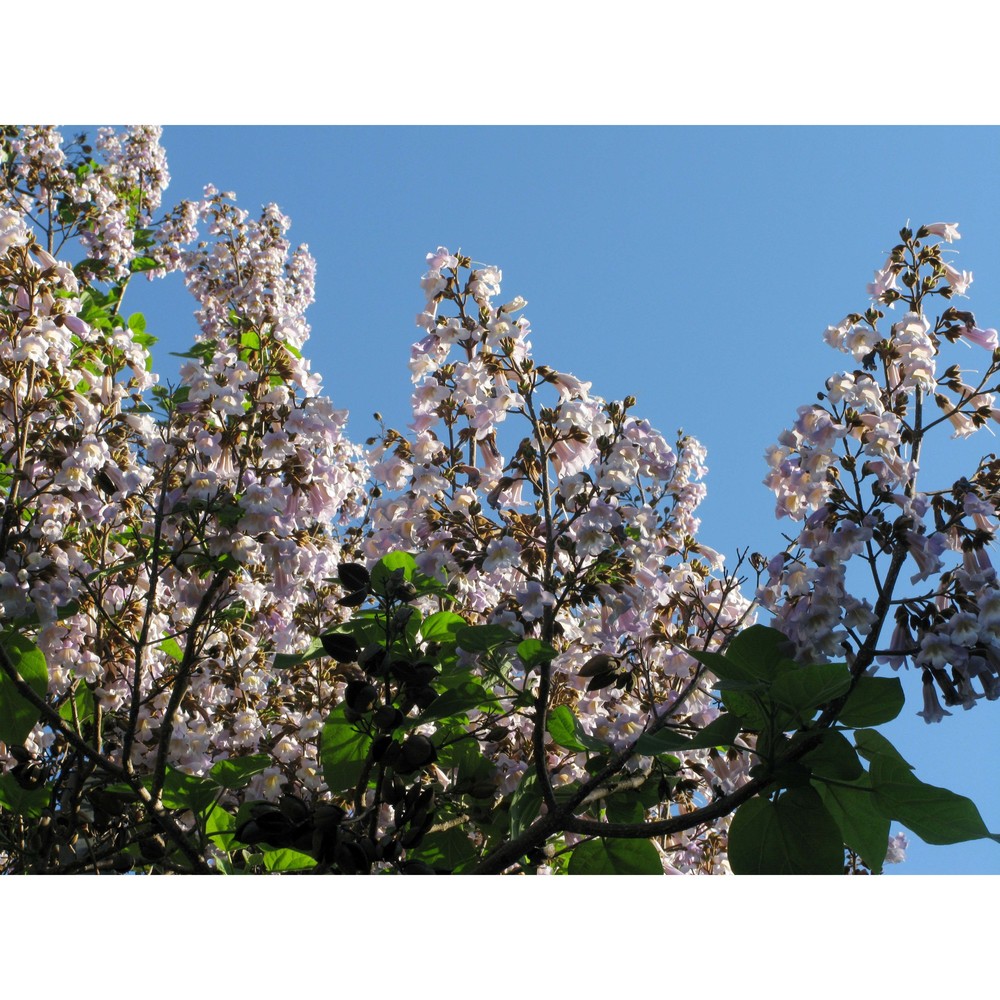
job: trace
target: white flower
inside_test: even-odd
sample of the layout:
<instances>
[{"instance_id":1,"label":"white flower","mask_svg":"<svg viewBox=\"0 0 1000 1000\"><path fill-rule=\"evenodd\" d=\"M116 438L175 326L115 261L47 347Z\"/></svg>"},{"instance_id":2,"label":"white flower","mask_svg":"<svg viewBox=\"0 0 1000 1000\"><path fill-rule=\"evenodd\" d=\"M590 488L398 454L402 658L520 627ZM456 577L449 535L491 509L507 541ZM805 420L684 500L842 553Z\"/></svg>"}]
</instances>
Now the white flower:
<instances>
[{"instance_id":1,"label":"white flower","mask_svg":"<svg viewBox=\"0 0 1000 1000\"><path fill-rule=\"evenodd\" d=\"M555 597L543 588L541 584L535 581L529 581L523 588L518 590L516 595L522 615L528 621L536 620L542 617L546 606L552 607L555 603Z\"/></svg>"},{"instance_id":2,"label":"white flower","mask_svg":"<svg viewBox=\"0 0 1000 1000\"><path fill-rule=\"evenodd\" d=\"M951 634L952 642L968 647L975 645L979 637L979 622L976 615L969 612L959 612L948 621L947 626Z\"/></svg>"},{"instance_id":3,"label":"white flower","mask_svg":"<svg viewBox=\"0 0 1000 1000\"><path fill-rule=\"evenodd\" d=\"M900 832L889 839L887 852L885 859L885 864L897 864L905 861L905 852L908 846L908 842L904 833Z\"/></svg>"},{"instance_id":4,"label":"white flower","mask_svg":"<svg viewBox=\"0 0 1000 1000\"><path fill-rule=\"evenodd\" d=\"M943 667L949 664L953 657L953 647L951 637L934 633L928 633L921 640L920 649L913 659L920 664L933 667ZM925 688L925 711L927 707L926 702L927 694Z\"/></svg>"},{"instance_id":5,"label":"white flower","mask_svg":"<svg viewBox=\"0 0 1000 1000\"><path fill-rule=\"evenodd\" d=\"M0 211L0 255L5 254L11 247L23 245L29 241L30 235L25 225L24 218L17 212L9 208Z\"/></svg>"},{"instance_id":6,"label":"white flower","mask_svg":"<svg viewBox=\"0 0 1000 1000\"><path fill-rule=\"evenodd\" d=\"M949 283L956 294L964 294L973 280L973 276L972 272L960 271L947 263L942 263L943 268L947 277Z\"/></svg>"},{"instance_id":7,"label":"white flower","mask_svg":"<svg viewBox=\"0 0 1000 1000\"><path fill-rule=\"evenodd\" d=\"M519 544L512 538L504 537L490 542L487 551L487 555L483 565L483 572L488 573L501 569L519 567L521 555Z\"/></svg>"}]
</instances>

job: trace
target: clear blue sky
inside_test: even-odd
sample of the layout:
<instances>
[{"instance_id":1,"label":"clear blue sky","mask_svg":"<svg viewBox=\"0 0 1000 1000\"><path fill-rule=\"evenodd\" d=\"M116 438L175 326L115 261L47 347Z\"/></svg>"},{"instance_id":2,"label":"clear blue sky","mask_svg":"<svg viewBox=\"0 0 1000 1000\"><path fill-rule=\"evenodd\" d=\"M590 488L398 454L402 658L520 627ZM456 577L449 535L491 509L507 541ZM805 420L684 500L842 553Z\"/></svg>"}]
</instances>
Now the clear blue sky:
<instances>
[{"instance_id":1,"label":"clear blue sky","mask_svg":"<svg viewBox=\"0 0 1000 1000\"><path fill-rule=\"evenodd\" d=\"M708 498L702 509L702 541L730 555L740 546L774 555L792 524L774 520L772 494L762 486L764 450L848 359L822 343L824 327L867 305L865 288L906 222L959 221L958 265L976 275L967 302L982 326L1000 326L1000 198L997 193L1000 130L994 128L686 127L638 128L242 128L168 127L164 135L172 177L167 201L198 197L206 182L234 192L251 213L273 200L292 218L292 243L306 242L318 262L318 300L309 313L314 333L306 350L335 404L351 411L350 431L357 441L374 432L373 410L398 427L406 423L410 386L407 358L423 299L419 284L426 252L441 244L503 268L505 293L525 295L536 359L589 380L604 398L638 397L637 411L668 435L680 427L700 438L709 450ZM991 759L1000 704L986 703L931 727L918 720L920 677L914 671L902 677L911 701L887 733L923 779L972 796L991 830L1000 830L1000 791ZM167 351L185 349L195 329L189 300L177 279L129 291L129 306L146 311L150 331L161 338L156 361L169 373ZM1000 873L1000 844L928 847L911 835L909 861L898 873ZM963 467L934 464L933 452L955 445L944 436L925 452L925 489L936 472L949 484ZM963 451L970 472L977 452L1000 450L985 432ZM986 358L958 347L953 360L970 368Z\"/></svg>"}]
</instances>

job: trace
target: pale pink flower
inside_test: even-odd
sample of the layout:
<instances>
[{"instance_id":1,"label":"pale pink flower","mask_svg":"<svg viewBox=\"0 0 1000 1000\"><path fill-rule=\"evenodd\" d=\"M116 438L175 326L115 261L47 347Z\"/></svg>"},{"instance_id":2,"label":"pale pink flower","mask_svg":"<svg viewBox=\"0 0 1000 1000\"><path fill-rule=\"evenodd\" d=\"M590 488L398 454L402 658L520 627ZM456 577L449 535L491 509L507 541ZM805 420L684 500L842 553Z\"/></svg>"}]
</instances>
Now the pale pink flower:
<instances>
[{"instance_id":1,"label":"pale pink flower","mask_svg":"<svg viewBox=\"0 0 1000 1000\"><path fill-rule=\"evenodd\" d=\"M556 386L562 400L567 401L571 399L578 398L589 401L589 393L592 383L588 381L583 381L568 373L553 372L550 378L552 383Z\"/></svg>"},{"instance_id":2,"label":"pale pink flower","mask_svg":"<svg viewBox=\"0 0 1000 1000\"><path fill-rule=\"evenodd\" d=\"M980 329L977 327L974 326L970 327L965 327L961 332L961 336L967 340L979 346L992 351L998 349L998 331L995 329Z\"/></svg>"},{"instance_id":3,"label":"pale pink flower","mask_svg":"<svg viewBox=\"0 0 1000 1000\"><path fill-rule=\"evenodd\" d=\"M936 691L932 682L929 677L923 682L923 710L917 713L927 724L938 723L946 716L952 716L950 712L942 708L938 699Z\"/></svg>"},{"instance_id":4,"label":"pale pink flower","mask_svg":"<svg viewBox=\"0 0 1000 1000\"><path fill-rule=\"evenodd\" d=\"M971 436L978 429L971 417L964 413L957 411L948 414L948 420L955 429L952 438L965 438Z\"/></svg>"},{"instance_id":5,"label":"pale pink flower","mask_svg":"<svg viewBox=\"0 0 1000 1000\"><path fill-rule=\"evenodd\" d=\"M958 228L959 223L945 223L939 222L923 226L922 228L925 233L929 235L934 235L942 238L949 243L961 238Z\"/></svg>"},{"instance_id":6,"label":"pale pink flower","mask_svg":"<svg viewBox=\"0 0 1000 1000\"><path fill-rule=\"evenodd\" d=\"M916 583L929 578L941 569L942 563L940 556L947 546L942 535L936 534L929 536L921 532L910 530L905 533L909 544L909 553L917 564L919 572L911 577L911 583Z\"/></svg>"},{"instance_id":7,"label":"pale pink flower","mask_svg":"<svg viewBox=\"0 0 1000 1000\"><path fill-rule=\"evenodd\" d=\"M909 628L906 618L897 621L889 642L889 654L877 656L877 661L888 665L896 671L901 666L906 664L907 658L916 640Z\"/></svg>"},{"instance_id":8,"label":"pale pink flower","mask_svg":"<svg viewBox=\"0 0 1000 1000\"><path fill-rule=\"evenodd\" d=\"M435 252L426 254L426 259L429 269L439 271L445 267L455 268L458 264L457 258L445 247L439 246Z\"/></svg>"},{"instance_id":9,"label":"pale pink flower","mask_svg":"<svg viewBox=\"0 0 1000 1000\"><path fill-rule=\"evenodd\" d=\"M888 291L896 289L896 280L897 276L892 267L892 258L890 257L883 268L874 272L874 278L873 282L867 285L867 293L874 299L878 299Z\"/></svg>"}]
</instances>

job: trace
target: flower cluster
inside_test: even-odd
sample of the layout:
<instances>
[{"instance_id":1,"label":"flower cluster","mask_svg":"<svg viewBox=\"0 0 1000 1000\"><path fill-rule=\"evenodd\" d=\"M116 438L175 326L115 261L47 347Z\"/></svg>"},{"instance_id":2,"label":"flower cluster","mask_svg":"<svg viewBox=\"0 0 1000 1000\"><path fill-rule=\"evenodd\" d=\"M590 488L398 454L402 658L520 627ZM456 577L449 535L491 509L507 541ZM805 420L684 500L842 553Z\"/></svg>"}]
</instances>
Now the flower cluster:
<instances>
[{"instance_id":1,"label":"flower cluster","mask_svg":"<svg viewBox=\"0 0 1000 1000\"><path fill-rule=\"evenodd\" d=\"M0 600L6 629L0 651L0 692L28 714L5 713L0 759L0 828L16 813L40 824L0 865L59 872L147 863L196 871L229 864L234 843L280 845L340 871L427 865L406 855L431 828L436 801L453 808L436 832L480 846L537 794L539 820L570 800L572 821L509 862L557 870L562 855L598 847L592 827L617 808L642 822L685 820L645 844L648 871L727 872L728 814L704 816L722 796L747 799L785 736L735 710L741 691L771 697L746 677L720 685L708 669L755 614L735 568L698 539L706 450L684 433L670 441L635 413L636 399L604 400L589 381L536 361L524 298L501 298L502 271L441 247L427 255L419 338L410 354L412 421L357 445L305 356L316 267L307 247L288 243L289 221L273 203L254 218L215 186L165 212L160 207L169 176L157 128L139 127L66 141L55 128L6 128L0 165ZM991 457L948 489L916 488L924 437L939 425L964 438L999 417L989 383L1000 369L997 334L951 303L932 324L926 303L965 294L973 278L942 256L958 227L937 223L903 234L870 287L874 304L827 330L826 341L853 360L767 453L778 514L800 525L794 544L769 561L757 556L758 597L804 661L846 656L859 671L912 662L924 673L924 719L936 722L951 706L1000 697L1000 586L986 550L997 528L1000 462ZM196 303L197 332L174 385L160 384L145 318L121 309L130 280L179 272ZM982 378L938 363L946 343L961 340L994 353ZM900 599L894 589L908 559L916 592ZM438 676L443 661L467 688L452 692ZM858 590L857 565L870 571L875 597ZM896 628L887 646L878 637L891 614Z\"/></svg>"},{"instance_id":2,"label":"flower cluster","mask_svg":"<svg viewBox=\"0 0 1000 1000\"><path fill-rule=\"evenodd\" d=\"M307 651L314 636L344 616L335 569L356 550L373 562L392 548L415 551L422 571L447 581L466 620L498 623L557 644L553 699L576 708L588 733L621 748L663 713L678 725L708 722L718 710L684 645L719 645L749 610L717 554L695 542L706 457L698 441L682 436L674 446L631 411L635 401L606 402L584 381L534 362L521 298L496 306L502 274L441 249L428 256L421 340L412 350L413 419L408 436L389 430L365 452L345 437L346 414L333 408L302 352L310 331L304 313L314 297L315 264L304 246L293 251L285 237L290 222L271 204L255 221L217 188L154 219L168 175L157 129L102 130L94 147L41 127L9 133L3 175L0 409L10 430L1 456L5 492L0 550L0 592L5 618L31 630L48 663L48 701L60 711L74 710L101 753L128 773L149 774L159 792L169 771L205 775L219 762L263 751L271 759L245 793L265 799L324 792L317 742L326 713L343 698L344 678L327 660L312 658L285 677L274 658ZM200 331L173 388L157 383L144 317L121 312L124 289L136 273L154 277L179 270L196 301ZM481 749L497 761L497 792L513 789L530 763L534 720L514 704L538 679L517 663L496 686L499 710ZM689 806L701 786L736 787L742 766L701 750L685 761ZM715 870L724 863L724 825L667 851L677 870ZM43 719L24 744L52 773L71 767L75 750ZM582 776L584 759L550 746L548 764L557 785ZM616 665L599 686L579 670L597 655ZM74 266L63 257L77 240L84 254ZM368 471L377 484L365 522Z\"/></svg>"},{"instance_id":3,"label":"flower cluster","mask_svg":"<svg viewBox=\"0 0 1000 1000\"><path fill-rule=\"evenodd\" d=\"M162 129L139 125L121 133L109 128L99 130L95 151L82 136L68 146L59 132L51 127L28 127L16 132L9 140L11 155L7 164L4 191L8 204L17 207L39 225L48 253L59 253L68 241L78 237L89 259L83 271L122 282L134 269L137 251L148 245L149 228L169 182L165 153L159 143Z\"/></svg>"},{"instance_id":4,"label":"flower cluster","mask_svg":"<svg viewBox=\"0 0 1000 1000\"><path fill-rule=\"evenodd\" d=\"M317 666L304 677L284 677L272 667L276 653L303 649L339 610L330 582L365 503L366 460L345 435L346 412L335 410L300 352L310 332L304 314L314 292L314 265L305 247L292 252L283 237L289 223L270 205L256 223L213 190L195 210L181 205L157 230L152 217L168 177L156 130L137 128L122 134L101 131L95 149L78 142L67 154L55 129L26 130L10 140L4 175L3 255L0 259L0 411L5 427L0 462L4 494L0 538L0 600L6 621L37 622L36 640L47 660L51 703L64 706L81 697L102 719L97 742L125 769L163 774L163 764L200 774L220 760L265 748L276 763L256 781L258 794L274 795L287 783L316 791L323 787L315 761L319 723L338 682ZM156 384L143 317L119 312L124 288L135 273L181 269L198 303L202 330L172 390ZM43 721L27 743L31 752L70 752ZM44 249L76 236L89 256L73 266ZM208 229L205 240L191 247L196 222ZM40 215L54 201L62 206L55 217Z\"/></svg>"},{"instance_id":5,"label":"flower cluster","mask_svg":"<svg viewBox=\"0 0 1000 1000\"><path fill-rule=\"evenodd\" d=\"M554 703L572 705L587 733L622 749L664 712L676 725L707 723L717 714L716 704L685 647L718 647L749 614L749 606L714 551L696 542L698 505L704 496L705 451L695 439L682 435L674 445L631 412L636 400L607 401L591 392L592 383L535 361L522 297L500 304L501 272L441 247L426 256L430 270L421 279L427 302L416 322L425 334L412 348L410 367L415 385L409 434L386 429L368 457L382 496L373 504L371 530L364 549L372 559L392 548L415 551L421 571L447 580L468 620L504 625L520 635L552 641L561 652L553 664ZM512 790L529 769L534 732L533 715L511 711L518 694L538 683L530 671L517 666L495 689L501 709L482 751L500 764L500 791ZM700 750L686 763L693 787L735 788L745 775L744 765ZM711 870L723 863L722 824L705 839L692 840L672 863L682 870ZM555 783L568 785L582 777L586 755L564 753L552 744L547 761ZM603 673L580 670L596 659L615 665Z\"/></svg>"},{"instance_id":6,"label":"flower cluster","mask_svg":"<svg viewBox=\"0 0 1000 1000\"><path fill-rule=\"evenodd\" d=\"M933 723L949 713L937 701L940 690L947 705L971 708L979 698L1000 698L1000 653L994 621L1000 592L987 548L997 529L998 464L990 456L970 475L941 490L917 488L921 451L930 432L950 427L953 437L966 437L1000 418L990 384L1000 371L997 331L978 328L973 314L948 303L932 323L928 308L935 299L947 302L967 291L973 277L945 260L943 243L959 238L956 223L934 223L914 232L906 230L868 290L874 301L863 314L852 314L826 331L825 341L861 367L831 376L818 404L800 409L798 420L766 454L771 470L764 482L776 493L778 514L804 523L792 546L769 562L769 578L757 596L776 615L776 625L794 639L804 658L868 655L896 669L908 661L923 671L924 719ZM988 350L982 375L964 371L956 363L939 370L946 345L960 341ZM875 605L850 591L847 568L852 559L866 568L871 592L883 599ZM911 563L910 585L924 585L906 598L893 590L906 562ZM896 628L884 647L878 635L892 602ZM885 309L900 303L905 314L886 325Z\"/></svg>"}]
</instances>

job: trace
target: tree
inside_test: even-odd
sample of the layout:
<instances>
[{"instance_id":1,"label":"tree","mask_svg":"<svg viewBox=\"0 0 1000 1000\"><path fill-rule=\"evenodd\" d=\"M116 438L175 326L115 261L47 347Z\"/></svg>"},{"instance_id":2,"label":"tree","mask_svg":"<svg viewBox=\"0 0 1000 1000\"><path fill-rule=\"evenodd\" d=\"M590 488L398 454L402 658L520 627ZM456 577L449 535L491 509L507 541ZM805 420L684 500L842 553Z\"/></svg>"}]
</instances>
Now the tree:
<instances>
[{"instance_id":1,"label":"tree","mask_svg":"<svg viewBox=\"0 0 1000 1000\"><path fill-rule=\"evenodd\" d=\"M407 433L390 428L358 447L303 356L315 280L311 257L285 240L289 222L272 204L255 221L218 190L158 215L168 175L157 129L137 128L68 143L52 128L5 129L0 236L2 462L0 732L7 758L0 780L0 864L8 871L442 872L561 871L588 873L881 871L894 818L934 844L990 835L970 800L921 783L877 729L903 707L899 680L874 674L909 657L924 670L927 722L941 718L935 690L950 704L997 698L1000 590L985 550L995 528L996 461L990 459L948 490L920 493L915 482L925 434L945 423L966 435L996 417L987 387L1000 369L998 353L978 386L966 386L956 366L936 377L937 354L961 337L997 352L997 334L949 305L931 327L926 305L964 292L968 277L943 259L941 242L958 238L951 223L906 231L871 289L874 305L827 332L862 368L830 380L819 404L804 408L769 456L779 513L803 524L794 544L775 558L740 552L733 568L696 539L705 450L689 435L670 442L632 412L636 400L604 401L583 381L534 360L522 298L499 305L501 272L441 248L428 255L422 339L412 348L413 420ZM130 281L177 270L196 299L201 330L171 387L155 376L145 318L121 310ZM871 576L875 605L848 592L846 567L852 560ZM920 591L901 597L899 578L911 558ZM885 332L881 308L899 303L908 311ZM753 623L759 607L774 614L773 627Z\"/></svg>"}]
</instances>

